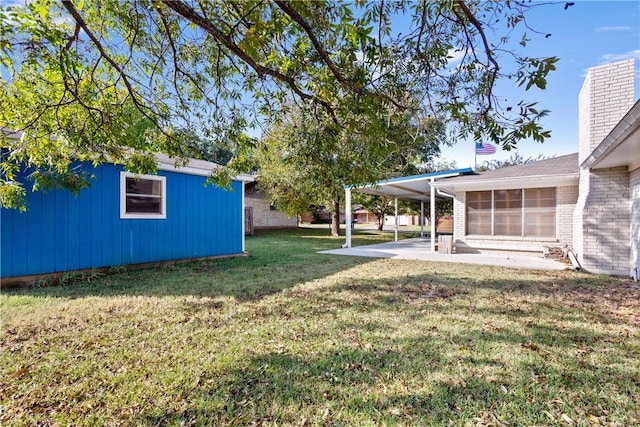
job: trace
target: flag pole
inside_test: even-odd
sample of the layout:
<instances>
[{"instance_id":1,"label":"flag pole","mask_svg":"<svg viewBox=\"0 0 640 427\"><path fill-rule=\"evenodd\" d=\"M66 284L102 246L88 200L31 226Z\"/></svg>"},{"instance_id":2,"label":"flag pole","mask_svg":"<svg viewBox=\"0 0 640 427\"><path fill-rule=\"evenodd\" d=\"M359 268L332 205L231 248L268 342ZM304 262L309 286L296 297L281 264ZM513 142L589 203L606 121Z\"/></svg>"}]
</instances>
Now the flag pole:
<instances>
[{"instance_id":1,"label":"flag pole","mask_svg":"<svg viewBox=\"0 0 640 427\"><path fill-rule=\"evenodd\" d=\"M477 146L474 140L474 171L477 171Z\"/></svg>"}]
</instances>

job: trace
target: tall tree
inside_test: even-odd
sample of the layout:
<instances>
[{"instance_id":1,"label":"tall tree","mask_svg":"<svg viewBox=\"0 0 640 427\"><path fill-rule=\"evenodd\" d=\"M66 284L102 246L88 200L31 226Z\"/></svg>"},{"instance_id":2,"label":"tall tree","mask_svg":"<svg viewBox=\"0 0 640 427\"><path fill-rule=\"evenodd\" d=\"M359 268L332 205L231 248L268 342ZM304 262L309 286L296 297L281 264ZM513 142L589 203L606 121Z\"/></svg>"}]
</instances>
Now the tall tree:
<instances>
[{"instance_id":1,"label":"tall tree","mask_svg":"<svg viewBox=\"0 0 640 427\"><path fill-rule=\"evenodd\" d=\"M498 80L510 78L523 87L545 87L546 75L555 68L556 58L531 58L511 48L509 38L515 35L526 46L526 10L533 6L522 1L494 2L440 0L412 2L355 2L263 0L231 1L205 0L32 0L21 6L0 6L0 126L24 132L22 139L2 142L9 154L3 157L1 184L8 188L21 187L6 170L14 170L17 163L26 162L29 166L61 170L68 167L66 152L79 157L90 156L98 162L107 157L131 167L152 166L148 152L154 150L185 157L184 143L177 128L206 129L213 141L242 140L246 128L274 121L272 116L299 102L342 127L339 97L343 94L360 99L373 99L402 110L420 110L419 116L444 117L459 133L491 138L506 147L514 146L521 137L545 138L549 134L539 127L539 118L546 113L530 102L499 103L495 87ZM129 108L153 126L143 130L124 119ZM138 131L134 138L145 142L127 150L122 128ZM516 67L501 66L503 50ZM393 26L398 19L407 23L400 34ZM421 97L418 103L407 103L406 93ZM59 144L48 143L54 134ZM238 168L245 162L231 163ZM494 30L501 36L492 39Z\"/></svg>"},{"instance_id":2,"label":"tall tree","mask_svg":"<svg viewBox=\"0 0 640 427\"><path fill-rule=\"evenodd\" d=\"M438 141L443 134L443 127L434 123L435 119L415 119L406 111L374 99L351 99L347 94L340 98L344 104L338 111L341 125L337 125L328 113L322 119L317 111L304 108L293 109L270 129L254 153L260 172L260 182L277 204L292 214L304 212L312 205L328 204L332 213L332 235L339 235L339 215L344 193L344 184L363 184L404 173L414 158L426 160L439 152Z\"/></svg>"},{"instance_id":3,"label":"tall tree","mask_svg":"<svg viewBox=\"0 0 640 427\"><path fill-rule=\"evenodd\" d=\"M385 217L393 213L395 209L393 199L388 197L355 192L353 195L353 200L355 204L359 205L364 209L371 213L376 217L377 227L379 231L383 231L384 221Z\"/></svg>"}]
</instances>

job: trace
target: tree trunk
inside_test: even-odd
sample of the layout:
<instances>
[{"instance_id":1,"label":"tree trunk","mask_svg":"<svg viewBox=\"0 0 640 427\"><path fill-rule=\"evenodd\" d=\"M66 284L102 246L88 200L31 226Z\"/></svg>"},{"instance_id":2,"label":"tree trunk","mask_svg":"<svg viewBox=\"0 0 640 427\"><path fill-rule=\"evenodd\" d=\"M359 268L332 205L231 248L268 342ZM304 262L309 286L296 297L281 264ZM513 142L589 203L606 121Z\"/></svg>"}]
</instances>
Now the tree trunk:
<instances>
[{"instance_id":1,"label":"tree trunk","mask_svg":"<svg viewBox=\"0 0 640 427\"><path fill-rule=\"evenodd\" d=\"M339 200L334 200L332 201L331 224L331 235L335 237L340 236L340 221Z\"/></svg>"},{"instance_id":2,"label":"tree trunk","mask_svg":"<svg viewBox=\"0 0 640 427\"><path fill-rule=\"evenodd\" d=\"M383 213L380 217L379 215L376 216L377 220L377 229L378 231L382 231L383 230L384 222L384 215Z\"/></svg>"}]
</instances>

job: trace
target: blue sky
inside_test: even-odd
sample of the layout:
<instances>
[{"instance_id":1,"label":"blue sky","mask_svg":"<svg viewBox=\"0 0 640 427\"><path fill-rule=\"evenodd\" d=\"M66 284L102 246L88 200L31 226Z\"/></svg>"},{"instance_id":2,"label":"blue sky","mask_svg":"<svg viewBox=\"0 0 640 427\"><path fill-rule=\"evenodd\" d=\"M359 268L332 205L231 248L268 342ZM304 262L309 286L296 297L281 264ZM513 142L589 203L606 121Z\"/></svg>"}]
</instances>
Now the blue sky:
<instances>
[{"instance_id":1,"label":"blue sky","mask_svg":"<svg viewBox=\"0 0 640 427\"><path fill-rule=\"evenodd\" d=\"M550 75L546 91L531 90L525 94L527 100L538 101L540 107L551 111L542 124L552 132L551 138L541 144L531 141L520 141L517 150L523 157L534 157L538 155L555 156L577 152L578 124L578 97L587 69L594 66L629 58L636 58L636 101L640 92L640 1L575 1L575 5L564 11L563 4L539 7L526 15L528 23L531 27L544 33L551 33L552 37L534 36L523 52L529 56L556 56L560 58L556 70ZM474 141L459 141L452 147L442 149L443 160L455 160L458 167L474 167ZM500 150L494 155L478 156L478 165L487 160L508 158L514 153ZM522 98L522 94L503 85L499 93L516 101Z\"/></svg>"},{"instance_id":2,"label":"blue sky","mask_svg":"<svg viewBox=\"0 0 640 427\"><path fill-rule=\"evenodd\" d=\"M573 0L575 4L567 10L563 9L564 2L543 5L530 10L526 15L529 26L543 33L552 33L550 38L528 32L531 40L521 53L532 57L556 56L561 59L557 64L558 69L549 76L546 90L542 91L533 89L523 94L521 89L513 87L509 81L501 83L497 91L501 98L509 99L511 106L521 99L538 102L540 108L552 110L543 122L543 126L552 132L551 137L542 144L532 141L521 141L516 151L526 158L540 155L555 156L577 152L578 118L577 98L587 69L594 66L629 58L636 58L636 100L640 94L640 0L618 1L599 1ZM456 162L458 167L474 167L474 140L457 141L452 147L442 147L442 159ZM478 156L478 165L486 160L507 159L514 153L500 150L494 155ZM23 4L25 0L0 0L0 4ZM510 64L503 62L501 66L508 69ZM504 34L495 34L498 38Z\"/></svg>"}]
</instances>

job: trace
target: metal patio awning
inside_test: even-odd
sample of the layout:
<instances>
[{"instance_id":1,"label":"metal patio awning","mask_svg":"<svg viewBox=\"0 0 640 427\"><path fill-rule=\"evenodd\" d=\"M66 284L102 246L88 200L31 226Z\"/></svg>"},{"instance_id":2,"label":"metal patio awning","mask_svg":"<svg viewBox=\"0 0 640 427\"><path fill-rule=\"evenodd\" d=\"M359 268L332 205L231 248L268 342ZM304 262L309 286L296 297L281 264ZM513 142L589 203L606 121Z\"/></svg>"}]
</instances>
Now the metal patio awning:
<instances>
[{"instance_id":1,"label":"metal patio awning","mask_svg":"<svg viewBox=\"0 0 640 427\"><path fill-rule=\"evenodd\" d=\"M430 183L435 180L439 180L456 176L474 174L473 168L465 168L410 176L395 178L384 180L358 187L350 186L352 190L364 193L407 200L415 200L424 202L430 200L431 190Z\"/></svg>"},{"instance_id":2,"label":"metal patio awning","mask_svg":"<svg viewBox=\"0 0 640 427\"><path fill-rule=\"evenodd\" d=\"M465 168L389 179L361 186L345 185L346 213L346 247L351 247L351 192L356 191L364 193L394 198L396 223L395 232L395 240L397 240L398 231L397 210L397 199L421 201L421 215L422 219L421 224L424 224L424 202L430 201L431 223L431 250L435 252L435 215L435 203L438 198L444 198L441 192L437 192L435 187L432 185L435 181L462 175L468 175L476 173L470 168Z\"/></svg>"}]
</instances>

